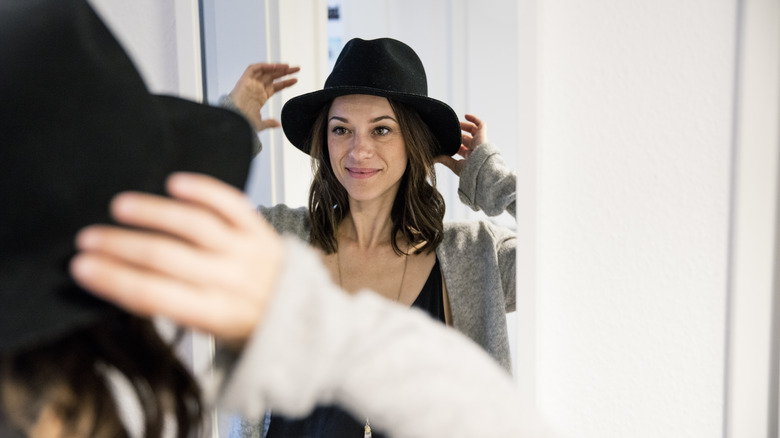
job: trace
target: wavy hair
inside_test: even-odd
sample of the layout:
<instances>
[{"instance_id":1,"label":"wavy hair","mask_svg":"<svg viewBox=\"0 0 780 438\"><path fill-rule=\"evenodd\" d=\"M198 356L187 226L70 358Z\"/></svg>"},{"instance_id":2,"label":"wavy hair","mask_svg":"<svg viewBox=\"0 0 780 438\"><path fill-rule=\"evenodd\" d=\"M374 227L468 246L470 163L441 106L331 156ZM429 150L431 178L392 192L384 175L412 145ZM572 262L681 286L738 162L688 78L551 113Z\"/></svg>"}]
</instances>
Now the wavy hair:
<instances>
[{"instance_id":1,"label":"wavy hair","mask_svg":"<svg viewBox=\"0 0 780 438\"><path fill-rule=\"evenodd\" d=\"M10 424L23 429L32 428L46 408L62 423L64 436L114 437L129 437L121 419L108 375L116 370L128 380L140 403L143 417L145 437L161 438L166 415L175 418L178 437L184 438L199 427L203 410L198 386L193 377L176 357L169 344L162 340L151 321L122 313L117 317L112 317L31 349L0 355L0 414L4 414Z\"/></svg>"},{"instance_id":2,"label":"wavy hair","mask_svg":"<svg viewBox=\"0 0 780 438\"><path fill-rule=\"evenodd\" d=\"M398 120L408 159L398 192L391 210L392 231L391 242L394 252L399 255L404 254L398 243L399 236L403 236L412 246L419 246L414 253L434 251L442 239L445 206L443 198L436 187L436 177L434 167L434 151L438 149L438 143L431 131L416 111L407 105L387 98ZM330 163L327 141L327 117L332 101L322 107L316 118L309 139L313 178L309 194L309 211L312 227L310 243L330 254L338 251L335 229L349 212L348 194L336 177Z\"/></svg>"}]
</instances>

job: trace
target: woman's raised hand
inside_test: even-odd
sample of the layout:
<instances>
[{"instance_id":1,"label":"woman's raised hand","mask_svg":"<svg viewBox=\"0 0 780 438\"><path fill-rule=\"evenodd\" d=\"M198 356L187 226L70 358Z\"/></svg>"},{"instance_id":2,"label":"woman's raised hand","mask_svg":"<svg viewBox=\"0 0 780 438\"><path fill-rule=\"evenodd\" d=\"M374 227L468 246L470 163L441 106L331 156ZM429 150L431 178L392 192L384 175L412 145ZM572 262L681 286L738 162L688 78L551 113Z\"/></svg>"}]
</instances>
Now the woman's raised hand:
<instances>
[{"instance_id":1,"label":"woman's raised hand","mask_svg":"<svg viewBox=\"0 0 780 438\"><path fill-rule=\"evenodd\" d=\"M461 171L473 150L479 146L488 142L486 125L482 120L473 115L465 114L466 121L460 121L462 133L462 143L457 154L463 159L457 159L453 157L445 155L441 155L435 158L435 162L441 163L452 170L456 175L460 176Z\"/></svg>"},{"instance_id":2,"label":"woman's raised hand","mask_svg":"<svg viewBox=\"0 0 780 438\"><path fill-rule=\"evenodd\" d=\"M271 226L260 217L240 191L209 176L190 173L175 173L167 180L167 189L171 198L135 192L117 194L110 206L112 216L120 224L128 226L93 225L81 230L76 237L76 245L79 252L71 261L71 274L80 285L94 294L132 313L144 316L164 316L179 324L212 334L228 345L240 348L264 316L279 274L284 253L283 243Z\"/></svg>"},{"instance_id":3,"label":"woman's raised hand","mask_svg":"<svg viewBox=\"0 0 780 438\"><path fill-rule=\"evenodd\" d=\"M258 132L268 128L281 126L278 121L272 118L262 119L261 109L274 93L289 87L297 82L297 78L279 79L299 71L300 67L291 67L287 64L279 63L274 64L264 63L257 63L248 66L229 95Z\"/></svg>"}]
</instances>

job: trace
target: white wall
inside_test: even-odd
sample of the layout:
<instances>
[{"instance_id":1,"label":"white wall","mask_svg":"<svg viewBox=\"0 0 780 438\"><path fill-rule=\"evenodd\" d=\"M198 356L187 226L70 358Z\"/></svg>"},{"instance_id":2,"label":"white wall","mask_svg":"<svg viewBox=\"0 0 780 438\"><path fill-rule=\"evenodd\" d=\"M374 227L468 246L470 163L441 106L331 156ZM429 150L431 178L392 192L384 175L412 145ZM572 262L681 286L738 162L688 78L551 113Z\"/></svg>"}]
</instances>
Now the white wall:
<instances>
[{"instance_id":1,"label":"white wall","mask_svg":"<svg viewBox=\"0 0 780 438\"><path fill-rule=\"evenodd\" d=\"M90 3L124 46L139 69L148 86L153 92L175 94L179 92L179 71L177 53L177 43L175 6L173 2L163 2L152 0L142 0L131 2L118 2L110 0L90 0Z\"/></svg>"},{"instance_id":2,"label":"white wall","mask_svg":"<svg viewBox=\"0 0 780 438\"><path fill-rule=\"evenodd\" d=\"M735 1L685 0L621 0L594 2L548 0L539 2L539 95L538 194L537 387L540 406L566 437L721 437L724 385L724 343L727 284L730 173L736 13Z\"/></svg>"}]
</instances>

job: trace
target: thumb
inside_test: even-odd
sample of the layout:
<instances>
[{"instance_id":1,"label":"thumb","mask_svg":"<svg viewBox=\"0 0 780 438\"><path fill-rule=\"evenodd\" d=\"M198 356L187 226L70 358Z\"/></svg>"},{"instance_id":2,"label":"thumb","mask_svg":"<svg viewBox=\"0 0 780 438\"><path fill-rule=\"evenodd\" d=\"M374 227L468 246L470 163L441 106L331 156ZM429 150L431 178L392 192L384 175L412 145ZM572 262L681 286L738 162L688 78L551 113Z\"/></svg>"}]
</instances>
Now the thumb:
<instances>
[{"instance_id":1,"label":"thumb","mask_svg":"<svg viewBox=\"0 0 780 438\"><path fill-rule=\"evenodd\" d=\"M446 155L440 155L434 159L434 161L442 164L447 167L457 175L461 174L460 173L460 161L450 156Z\"/></svg>"}]
</instances>

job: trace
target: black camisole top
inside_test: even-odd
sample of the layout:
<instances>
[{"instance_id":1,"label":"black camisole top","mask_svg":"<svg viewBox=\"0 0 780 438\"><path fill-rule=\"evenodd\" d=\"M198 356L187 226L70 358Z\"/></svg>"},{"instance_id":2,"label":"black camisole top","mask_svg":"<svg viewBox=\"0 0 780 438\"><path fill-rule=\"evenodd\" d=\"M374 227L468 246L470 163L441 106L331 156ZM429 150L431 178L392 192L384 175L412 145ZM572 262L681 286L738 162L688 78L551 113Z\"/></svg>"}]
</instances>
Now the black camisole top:
<instances>
[{"instance_id":1,"label":"black camisole top","mask_svg":"<svg viewBox=\"0 0 780 438\"><path fill-rule=\"evenodd\" d=\"M266 438L363 438L364 432L365 419L357 419L338 407L330 406L319 406L308 417L293 420L272 414ZM438 258L437 258L426 282L412 306L423 310L436 320L445 323L442 283L442 278ZM372 428L372 438L385 438L382 434Z\"/></svg>"}]
</instances>

